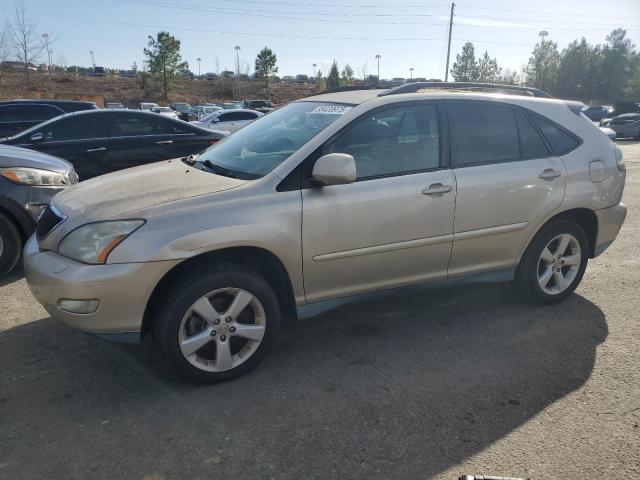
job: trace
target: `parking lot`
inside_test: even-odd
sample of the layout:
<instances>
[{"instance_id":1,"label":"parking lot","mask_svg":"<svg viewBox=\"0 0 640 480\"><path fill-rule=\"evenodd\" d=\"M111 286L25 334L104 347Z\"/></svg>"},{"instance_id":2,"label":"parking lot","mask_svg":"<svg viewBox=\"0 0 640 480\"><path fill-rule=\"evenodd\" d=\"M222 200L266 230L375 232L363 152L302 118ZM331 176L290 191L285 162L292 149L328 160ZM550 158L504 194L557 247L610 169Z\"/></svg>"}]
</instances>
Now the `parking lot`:
<instances>
[{"instance_id":1,"label":"parking lot","mask_svg":"<svg viewBox=\"0 0 640 480\"><path fill-rule=\"evenodd\" d=\"M128 478L150 480L232 478L296 479L307 478L430 478L453 479L465 473L535 478L635 478L640 475L640 260L640 142L622 141L628 172L624 201L629 207L628 219L612 248L591 263L577 293L559 305L544 307L521 304L507 285L469 284L413 288L305 310L300 320L284 328L277 349L253 373L223 385L197 386L177 379L162 366L153 345L127 346L107 343L55 323L33 299L20 271L0 282L0 478Z\"/></svg>"}]
</instances>

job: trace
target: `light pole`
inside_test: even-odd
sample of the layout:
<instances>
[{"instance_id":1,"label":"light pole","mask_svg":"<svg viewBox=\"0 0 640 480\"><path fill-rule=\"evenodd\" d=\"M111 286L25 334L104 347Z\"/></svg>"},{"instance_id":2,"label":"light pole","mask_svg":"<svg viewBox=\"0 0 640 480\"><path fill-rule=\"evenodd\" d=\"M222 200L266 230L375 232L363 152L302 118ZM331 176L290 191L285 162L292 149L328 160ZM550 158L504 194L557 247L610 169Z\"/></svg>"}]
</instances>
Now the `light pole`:
<instances>
[{"instance_id":1,"label":"light pole","mask_svg":"<svg viewBox=\"0 0 640 480\"><path fill-rule=\"evenodd\" d=\"M201 75L201 63L202 59L199 57L196 59L198 63L198 77L202 76Z\"/></svg>"},{"instance_id":2,"label":"light pole","mask_svg":"<svg viewBox=\"0 0 640 480\"><path fill-rule=\"evenodd\" d=\"M378 53L375 57L377 61L377 73L378 83L380 80L380 61L381 55L379 54Z\"/></svg>"},{"instance_id":3,"label":"light pole","mask_svg":"<svg viewBox=\"0 0 640 480\"><path fill-rule=\"evenodd\" d=\"M49 48L49 42L48 44L49 36L47 33L43 33L42 36L43 40L44 39L47 52L48 60L48 71L52 70L51 69L51 52Z\"/></svg>"},{"instance_id":4,"label":"light pole","mask_svg":"<svg viewBox=\"0 0 640 480\"><path fill-rule=\"evenodd\" d=\"M315 63L313 63L313 76L315 79L316 75L316 70L317 64Z\"/></svg>"},{"instance_id":5,"label":"light pole","mask_svg":"<svg viewBox=\"0 0 640 480\"><path fill-rule=\"evenodd\" d=\"M538 36L539 35L541 39L540 46L541 51L542 49L541 55L538 56L538 61L536 71L537 82L536 83L536 87L542 89L543 87L543 70L544 66L540 60L542 54L544 54L543 50L545 38L549 35L548 31L544 30L539 32Z\"/></svg>"},{"instance_id":6,"label":"light pole","mask_svg":"<svg viewBox=\"0 0 640 480\"><path fill-rule=\"evenodd\" d=\"M239 77L240 74L240 65L239 56L239 52L241 49L241 47L237 45L235 46L236 56L237 72L236 72Z\"/></svg>"},{"instance_id":7,"label":"light pole","mask_svg":"<svg viewBox=\"0 0 640 480\"><path fill-rule=\"evenodd\" d=\"M413 77L413 73L414 69L412 66L411 68L409 68L410 72L410 76L411 80Z\"/></svg>"}]
</instances>

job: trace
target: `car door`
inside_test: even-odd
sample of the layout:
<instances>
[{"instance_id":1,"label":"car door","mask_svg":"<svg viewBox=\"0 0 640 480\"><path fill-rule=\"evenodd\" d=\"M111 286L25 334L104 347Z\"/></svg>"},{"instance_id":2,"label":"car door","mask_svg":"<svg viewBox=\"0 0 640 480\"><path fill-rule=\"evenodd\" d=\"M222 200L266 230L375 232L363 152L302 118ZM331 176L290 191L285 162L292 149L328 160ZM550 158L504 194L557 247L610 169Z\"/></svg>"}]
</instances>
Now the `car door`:
<instances>
[{"instance_id":1,"label":"car door","mask_svg":"<svg viewBox=\"0 0 640 480\"><path fill-rule=\"evenodd\" d=\"M105 173L108 133L107 113L103 111L92 112L88 111L64 116L42 124L38 129L20 137L20 142L17 146L36 150L62 158L73 164L80 180L85 180Z\"/></svg>"},{"instance_id":2,"label":"car door","mask_svg":"<svg viewBox=\"0 0 640 480\"><path fill-rule=\"evenodd\" d=\"M566 170L562 162L551 153L539 130L526 110L505 104L477 101L452 101L446 103L451 134L451 163L458 187L454 228L454 242L449 270L449 276L514 268L528 239L545 217L563 202L566 179Z\"/></svg>"},{"instance_id":3,"label":"car door","mask_svg":"<svg viewBox=\"0 0 640 480\"><path fill-rule=\"evenodd\" d=\"M167 119L157 114L140 112L111 112L109 127L108 166L109 171L114 171L163 160L172 157L166 151L172 147L172 136L163 131L162 122Z\"/></svg>"},{"instance_id":4,"label":"car door","mask_svg":"<svg viewBox=\"0 0 640 480\"><path fill-rule=\"evenodd\" d=\"M303 188L303 225L302 234L305 293L309 301L317 301L365 291L380 289L445 277L451 249L456 186L452 171L443 167L441 137L438 104L413 102L389 107L365 114L326 143L317 154L346 153L354 157L357 170L356 183L318 188Z\"/></svg>"},{"instance_id":5,"label":"car door","mask_svg":"<svg viewBox=\"0 0 640 480\"><path fill-rule=\"evenodd\" d=\"M211 143L210 137L211 133L183 122L163 117L160 123L164 141L161 145L163 146L162 153L165 159L186 157L185 156L199 153L208 148Z\"/></svg>"}]
</instances>

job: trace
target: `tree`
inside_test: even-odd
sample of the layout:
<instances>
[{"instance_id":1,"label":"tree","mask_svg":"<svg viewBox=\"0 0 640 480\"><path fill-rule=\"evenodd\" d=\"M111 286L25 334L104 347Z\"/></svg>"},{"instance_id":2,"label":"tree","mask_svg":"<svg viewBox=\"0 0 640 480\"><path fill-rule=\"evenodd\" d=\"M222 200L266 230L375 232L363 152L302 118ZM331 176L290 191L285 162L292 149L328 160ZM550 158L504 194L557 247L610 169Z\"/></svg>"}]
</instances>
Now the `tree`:
<instances>
[{"instance_id":1,"label":"tree","mask_svg":"<svg viewBox=\"0 0 640 480\"><path fill-rule=\"evenodd\" d=\"M180 49L181 42L177 39L167 32L162 31L158 33L155 39L151 36L149 36L148 48L144 48L144 53L147 59L147 63L150 73L157 79L159 78L162 84L163 92L163 97L167 100L169 92L172 88L175 77L188 71L188 62L182 60Z\"/></svg>"},{"instance_id":2,"label":"tree","mask_svg":"<svg viewBox=\"0 0 640 480\"><path fill-rule=\"evenodd\" d=\"M320 90L324 89L325 83L325 81L321 70L319 69L317 72L315 79L316 85L319 90Z\"/></svg>"},{"instance_id":3,"label":"tree","mask_svg":"<svg viewBox=\"0 0 640 480\"><path fill-rule=\"evenodd\" d=\"M525 80L528 85L546 91L552 91L555 85L560 60L560 56L556 43L552 41L547 41L541 40L535 47L525 69Z\"/></svg>"},{"instance_id":4,"label":"tree","mask_svg":"<svg viewBox=\"0 0 640 480\"><path fill-rule=\"evenodd\" d=\"M354 76L354 72L352 68L349 64L346 64L342 71L341 75L342 79L344 85L350 85L352 81Z\"/></svg>"},{"instance_id":5,"label":"tree","mask_svg":"<svg viewBox=\"0 0 640 480\"><path fill-rule=\"evenodd\" d=\"M498 65L497 60L490 57L487 51L485 51L484 55L477 63L477 67L478 75L476 81L484 83L498 83L502 69Z\"/></svg>"},{"instance_id":6,"label":"tree","mask_svg":"<svg viewBox=\"0 0 640 480\"><path fill-rule=\"evenodd\" d=\"M606 38L607 44L602 47L602 60L600 64L601 92L606 99L615 101L621 99L624 93L625 86L630 77L634 54L634 45L630 39L626 37L626 30L622 29L615 29Z\"/></svg>"},{"instance_id":7,"label":"tree","mask_svg":"<svg viewBox=\"0 0 640 480\"><path fill-rule=\"evenodd\" d=\"M452 66L451 73L455 81L462 82L472 82L477 81L479 75L478 68L478 64L475 57L475 50L473 44L470 42L466 42L463 46L461 53L456 56L456 60Z\"/></svg>"},{"instance_id":8,"label":"tree","mask_svg":"<svg viewBox=\"0 0 640 480\"><path fill-rule=\"evenodd\" d=\"M30 83L30 66L37 63L45 47L41 35L37 33L37 23L29 21L25 5L21 2L16 2L14 9L14 14L13 23L9 24L8 28L9 34L9 41L19 62L23 64L26 83Z\"/></svg>"},{"instance_id":9,"label":"tree","mask_svg":"<svg viewBox=\"0 0 640 480\"><path fill-rule=\"evenodd\" d=\"M366 62L360 67L360 72L362 76L362 80L365 81L367 80L368 74L368 61L364 61Z\"/></svg>"},{"instance_id":10,"label":"tree","mask_svg":"<svg viewBox=\"0 0 640 480\"><path fill-rule=\"evenodd\" d=\"M338 88L340 85L340 77L338 65L336 61L334 60L330 69L329 73L327 77L326 85L328 89Z\"/></svg>"},{"instance_id":11,"label":"tree","mask_svg":"<svg viewBox=\"0 0 640 480\"><path fill-rule=\"evenodd\" d=\"M600 59L600 48L589 45L584 37L580 41L576 40L570 43L561 53L556 79L556 83L554 92L564 97L577 98L593 98L598 88L596 83L599 83L598 75Z\"/></svg>"},{"instance_id":12,"label":"tree","mask_svg":"<svg viewBox=\"0 0 640 480\"><path fill-rule=\"evenodd\" d=\"M499 74L498 78L496 83L506 85L519 85L521 80L520 75L516 72L512 70L507 68Z\"/></svg>"},{"instance_id":13,"label":"tree","mask_svg":"<svg viewBox=\"0 0 640 480\"><path fill-rule=\"evenodd\" d=\"M269 78L276 74L278 71L278 67L276 66L277 60L276 54L271 51L268 47L264 47L258 54L255 60L255 65L254 65L256 77L265 81L265 88L268 87Z\"/></svg>"}]
</instances>

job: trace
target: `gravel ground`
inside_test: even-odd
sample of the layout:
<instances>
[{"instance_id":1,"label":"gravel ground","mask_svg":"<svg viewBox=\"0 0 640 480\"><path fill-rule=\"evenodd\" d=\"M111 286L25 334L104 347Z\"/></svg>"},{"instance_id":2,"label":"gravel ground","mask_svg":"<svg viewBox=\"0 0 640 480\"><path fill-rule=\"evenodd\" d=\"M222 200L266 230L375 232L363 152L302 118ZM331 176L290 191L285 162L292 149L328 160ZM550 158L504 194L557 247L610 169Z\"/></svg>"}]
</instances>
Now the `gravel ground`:
<instances>
[{"instance_id":1,"label":"gravel ground","mask_svg":"<svg viewBox=\"0 0 640 480\"><path fill-rule=\"evenodd\" d=\"M150 480L239 478L262 479L387 478L454 479L463 474L487 474L545 479L564 478L639 478L640 474L640 243L640 142L623 142L629 175L624 200L630 212L616 243L604 254L591 262L578 292L557 307L524 306L515 299L508 285L469 284L450 287L423 287L351 301L320 311L308 311L305 318L286 328L276 349L255 372L236 381L214 386L196 386L178 380L163 368L152 345L126 346L107 343L54 323L32 298L20 273L0 282L0 479L57 478L63 479L116 478Z\"/></svg>"}]
</instances>

